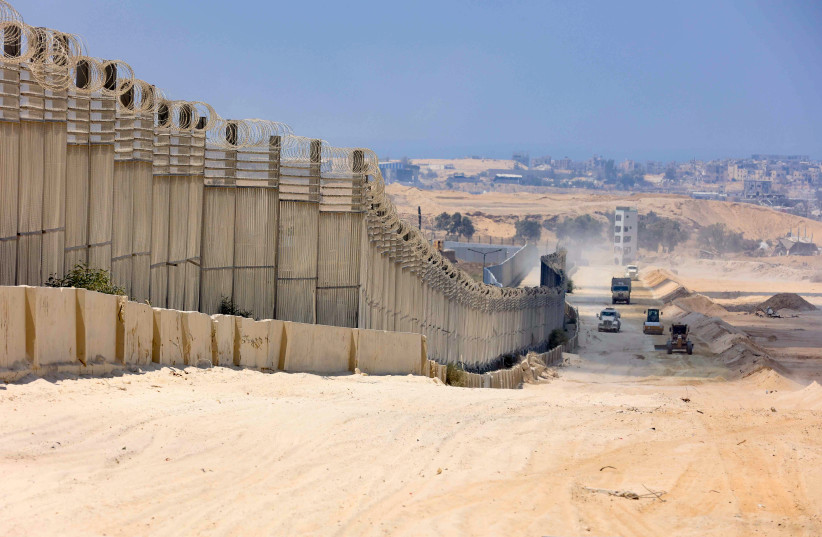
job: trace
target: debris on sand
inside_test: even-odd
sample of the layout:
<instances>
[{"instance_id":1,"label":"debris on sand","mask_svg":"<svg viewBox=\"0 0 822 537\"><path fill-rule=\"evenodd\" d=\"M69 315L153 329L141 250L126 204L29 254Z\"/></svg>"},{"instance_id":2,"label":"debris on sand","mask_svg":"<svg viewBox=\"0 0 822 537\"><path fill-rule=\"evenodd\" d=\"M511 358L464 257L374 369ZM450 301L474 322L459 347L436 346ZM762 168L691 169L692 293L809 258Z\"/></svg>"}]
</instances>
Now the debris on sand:
<instances>
[{"instance_id":1,"label":"debris on sand","mask_svg":"<svg viewBox=\"0 0 822 537\"><path fill-rule=\"evenodd\" d=\"M638 494L629 490L617 490L587 487L582 488L591 492L606 494L612 496L620 497L633 500L638 500L642 498L656 498L663 502L666 501L661 498L662 495L667 494L667 491L654 491L645 487L649 494Z\"/></svg>"},{"instance_id":2,"label":"debris on sand","mask_svg":"<svg viewBox=\"0 0 822 537\"><path fill-rule=\"evenodd\" d=\"M766 311L769 307L776 312L783 309L787 309L795 311L815 311L817 308L800 296L794 293L779 293L756 306L756 310Z\"/></svg>"}]
</instances>

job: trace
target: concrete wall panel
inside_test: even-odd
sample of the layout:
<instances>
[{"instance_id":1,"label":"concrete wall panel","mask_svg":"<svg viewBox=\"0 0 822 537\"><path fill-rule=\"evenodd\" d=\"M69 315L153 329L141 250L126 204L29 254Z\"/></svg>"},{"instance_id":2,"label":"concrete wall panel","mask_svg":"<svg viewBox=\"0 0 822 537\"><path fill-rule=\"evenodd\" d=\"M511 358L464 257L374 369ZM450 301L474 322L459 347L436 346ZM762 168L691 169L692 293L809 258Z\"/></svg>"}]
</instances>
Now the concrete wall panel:
<instances>
[{"instance_id":1,"label":"concrete wall panel","mask_svg":"<svg viewBox=\"0 0 822 537\"><path fill-rule=\"evenodd\" d=\"M234 316L222 315L212 315L212 364L216 366L231 366L235 365L235 345L236 323Z\"/></svg>"},{"instance_id":2,"label":"concrete wall panel","mask_svg":"<svg viewBox=\"0 0 822 537\"><path fill-rule=\"evenodd\" d=\"M88 366L92 364L117 363L117 323L120 299L118 296L89 291L84 289L77 289L77 324L78 328L77 353L77 359L83 364Z\"/></svg>"},{"instance_id":3,"label":"concrete wall panel","mask_svg":"<svg viewBox=\"0 0 822 537\"><path fill-rule=\"evenodd\" d=\"M422 337L418 334L379 331L374 330L358 330L357 359L356 366L363 372L370 374L397 374L402 375L411 373L418 375L423 374L423 365L426 358L422 354Z\"/></svg>"},{"instance_id":4,"label":"concrete wall panel","mask_svg":"<svg viewBox=\"0 0 822 537\"><path fill-rule=\"evenodd\" d=\"M211 317L204 313L192 312L182 312L181 317L181 321L183 337L183 351L185 364L190 366L207 367L212 364L212 322Z\"/></svg>"},{"instance_id":5,"label":"concrete wall panel","mask_svg":"<svg viewBox=\"0 0 822 537\"><path fill-rule=\"evenodd\" d=\"M268 349L270 321L255 321L252 319L240 317L236 317L235 355L236 365L255 368L265 367L268 362Z\"/></svg>"},{"instance_id":6,"label":"concrete wall panel","mask_svg":"<svg viewBox=\"0 0 822 537\"><path fill-rule=\"evenodd\" d=\"M293 371L323 373L339 373L353 370L353 363L356 358L356 351L354 344L353 330L348 328L285 322L285 328L286 346L282 368L286 371Z\"/></svg>"},{"instance_id":7,"label":"concrete wall panel","mask_svg":"<svg viewBox=\"0 0 822 537\"><path fill-rule=\"evenodd\" d=\"M27 352L35 369L48 365L77 363L77 306L76 289L70 288L26 287L26 314L27 318L26 345Z\"/></svg>"},{"instance_id":8,"label":"concrete wall panel","mask_svg":"<svg viewBox=\"0 0 822 537\"><path fill-rule=\"evenodd\" d=\"M149 305L130 301L121 301L120 313L119 318L122 325L122 340L120 347L119 355L122 363L136 365L146 365L152 362L154 328L154 312Z\"/></svg>"},{"instance_id":9,"label":"concrete wall panel","mask_svg":"<svg viewBox=\"0 0 822 537\"><path fill-rule=\"evenodd\" d=\"M183 346L183 335L181 311L155 308L154 310L153 361L160 364L181 367L185 365Z\"/></svg>"},{"instance_id":10,"label":"concrete wall panel","mask_svg":"<svg viewBox=\"0 0 822 537\"><path fill-rule=\"evenodd\" d=\"M274 370L280 369L280 360L284 357L285 343L285 322L278 320L268 320L268 345L267 356L265 365L259 366Z\"/></svg>"},{"instance_id":11,"label":"concrete wall panel","mask_svg":"<svg viewBox=\"0 0 822 537\"><path fill-rule=\"evenodd\" d=\"M21 369L30 367L26 355L26 287L20 287L2 286L0 290L0 369Z\"/></svg>"}]
</instances>

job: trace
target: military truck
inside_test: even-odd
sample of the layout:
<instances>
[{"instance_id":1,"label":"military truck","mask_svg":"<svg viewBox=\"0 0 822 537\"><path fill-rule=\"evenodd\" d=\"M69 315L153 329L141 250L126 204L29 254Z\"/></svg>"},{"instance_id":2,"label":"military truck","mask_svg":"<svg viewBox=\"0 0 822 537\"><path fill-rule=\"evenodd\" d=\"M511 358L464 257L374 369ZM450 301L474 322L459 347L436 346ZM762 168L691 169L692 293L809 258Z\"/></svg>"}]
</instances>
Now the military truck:
<instances>
[{"instance_id":1,"label":"military truck","mask_svg":"<svg viewBox=\"0 0 822 537\"><path fill-rule=\"evenodd\" d=\"M613 277L611 285L612 297L612 304L616 304L618 302L623 302L626 304L630 304L631 285L631 278L623 278Z\"/></svg>"},{"instance_id":2,"label":"military truck","mask_svg":"<svg viewBox=\"0 0 822 537\"><path fill-rule=\"evenodd\" d=\"M643 324L643 333L651 335L663 335L664 331L660 317L662 313L659 308L650 308L645 311L646 319Z\"/></svg>"},{"instance_id":3,"label":"military truck","mask_svg":"<svg viewBox=\"0 0 822 537\"><path fill-rule=\"evenodd\" d=\"M670 337L666 345L667 354L671 354L675 351L680 352L687 352L690 356L693 352L693 344L689 338L689 328L687 324L677 323L673 323L669 329L670 333Z\"/></svg>"}]
</instances>

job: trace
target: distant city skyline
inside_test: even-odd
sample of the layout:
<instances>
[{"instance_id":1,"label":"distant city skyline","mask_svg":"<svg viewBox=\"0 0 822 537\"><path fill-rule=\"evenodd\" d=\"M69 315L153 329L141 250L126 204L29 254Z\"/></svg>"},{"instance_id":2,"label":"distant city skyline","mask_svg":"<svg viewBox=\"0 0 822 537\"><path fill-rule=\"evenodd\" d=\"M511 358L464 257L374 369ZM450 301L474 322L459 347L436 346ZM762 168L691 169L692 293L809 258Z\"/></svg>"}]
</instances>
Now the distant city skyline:
<instances>
[{"instance_id":1,"label":"distant city skyline","mask_svg":"<svg viewBox=\"0 0 822 537\"><path fill-rule=\"evenodd\" d=\"M581 160L596 154L615 159L676 161L745 158L754 153L806 154L822 159L822 69L822 5L811 2L693 2L677 5L655 2L421 2L391 6L376 1L303 5L252 0L241 3L79 0L20 0L12 2L28 23L80 34L86 39L91 54L117 57L132 64L138 77L162 87L171 98L208 101L225 117L259 117L287 122L299 134L326 139L334 145L371 147L380 157L447 158L476 155L507 159L515 151Z\"/></svg>"}]
</instances>

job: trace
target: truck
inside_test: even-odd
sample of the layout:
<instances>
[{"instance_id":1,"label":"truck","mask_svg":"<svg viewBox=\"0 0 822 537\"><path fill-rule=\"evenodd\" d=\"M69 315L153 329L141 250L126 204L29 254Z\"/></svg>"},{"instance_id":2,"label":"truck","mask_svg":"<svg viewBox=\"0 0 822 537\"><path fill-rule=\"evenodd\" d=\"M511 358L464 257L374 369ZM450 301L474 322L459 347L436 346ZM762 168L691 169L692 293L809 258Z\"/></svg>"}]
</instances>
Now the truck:
<instances>
[{"instance_id":1,"label":"truck","mask_svg":"<svg viewBox=\"0 0 822 537\"><path fill-rule=\"evenodd\" d=\"M663 335L664 331L660 317L663 313L657 308L650 308L645 311L646 315L646 319L643 324L643 333L653 335Z\"/></svg>"},{"instance_id":2,"label":"truck","mask_svg":"<svg viewBox=\"0 0 822 537\"><path fill-rule=\"evenodd\" d=\"M598 327L599 332L607 331L612 332L619 332L621 327L621 321L619 312L614 308L606 307L596 316L599 320Z\"/></svg>"},{"instance_id":3,"label":"truck","mask_svg":"<svg viewBox=\"0 0 822 537\"><path fill-rule=\"evenodd\" d=\"M623 278L613 277L611 285L612 297L612 304L616 304L618 302L623 302L626 304L630 304L631 285L631 278Z\"/></svg>"},{"instance_id":4,"label":"truck","mask_svg":"<svg viewBox=\"0 0 822 537\"><path fill-rule=\"evenodd\" d=\"M638 274L639 270L637 265L627 265L625 271L625 277L629 278L634 281L637 281L639 278Z\"/></svg>"}]
</instances>

